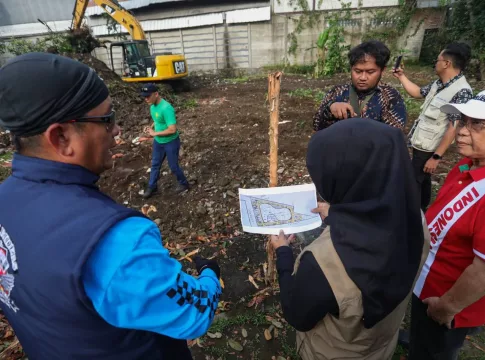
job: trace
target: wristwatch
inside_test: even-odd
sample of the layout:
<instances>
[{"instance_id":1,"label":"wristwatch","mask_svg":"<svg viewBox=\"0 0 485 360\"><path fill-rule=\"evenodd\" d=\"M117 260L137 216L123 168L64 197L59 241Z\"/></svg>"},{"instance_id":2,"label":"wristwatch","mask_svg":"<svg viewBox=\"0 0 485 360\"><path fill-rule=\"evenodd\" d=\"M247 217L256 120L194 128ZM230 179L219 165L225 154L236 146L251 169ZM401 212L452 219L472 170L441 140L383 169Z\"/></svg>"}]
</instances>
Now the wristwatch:
<instances>
[{"instance_id":1,"label":"wristwatch","mask_svg":"<svg viewBox=\"0 0 485 360\"><path fill-rule=\"evenodd\" d=\"M436 153L435 152L432 156L433 159L437 160L441 160L442 158L442 156Z\"/></svg>"}]
</instances>

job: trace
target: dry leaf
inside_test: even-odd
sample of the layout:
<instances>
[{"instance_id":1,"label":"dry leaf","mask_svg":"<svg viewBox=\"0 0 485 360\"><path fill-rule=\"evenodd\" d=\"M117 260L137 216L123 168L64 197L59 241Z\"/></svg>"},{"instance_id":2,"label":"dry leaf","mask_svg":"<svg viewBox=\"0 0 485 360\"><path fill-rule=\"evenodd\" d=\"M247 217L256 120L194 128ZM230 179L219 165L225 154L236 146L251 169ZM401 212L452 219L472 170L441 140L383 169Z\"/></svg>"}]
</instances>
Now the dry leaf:
<instances>
[{"instance_id":1,"label":"dry leaf","mask_svg":"<svg viewBox=\"0 0 485 360\"><path fill-rule=\"evenodd\" d=\"M257 290L258 288L259 290L259 287L256 283L253 277L254 276L249 275L249 282L255 286Z\"/></svg>"},{"instance_id":2,"label":"dry leaf","mask_svg":"<svg viewBox=\"0 0 485 360\"><path fill-rule=\"evenodd\" d=\"M271 340L272 338L271 331L270 333L269 329L265 329L264 332L264 336L267 341Z\"/></svg>"},{"instance_id":3,"label":"dry leaf","mask_svg":"<svg viewBox=\"0 0 485 360\"><path fill-rule=\"evenodd\" d=\"M223 289L225 288L224 282L222 278L219 279L220 284Z\"/></svg>"},{"instance_id":4,"label":"dry leaf","mask_svg":"<svg viewBox=\"0 0 485 360\"><path fill-rule=\"evenodd\" d=\"M247 304L247 307L251 307L255 306L256 307L265 300L266 296L262 295L257 295L259 296L254 296L251 301Z\"/></svg>"},{"instance_id":5,"label":"dry leaf","mask_svg":"<svg viewBox=\"0 0 485 360\"><path fill-rule=\"evenodd\" d=\"M276 320L271 320L271 323L277 328L282 329L283 327L282 323Z\"/></svg>"},{"instance_id":6,"label":"dry leaf","mask_svg":"<svg viewBox=\"0 0 485 360\"><path fill-rule=\"evenodd\" d=\"M146 216L151 212L157 212L157 210L155 206L146 204L141 208L142 213Z\"/></svg>"},{"instance_id":7,"label":"dry leaf","mask_svg":"<svg viewBox=\"0 0 485 360\"><path fill-rule=\"evenodd\" d=\"M239 352L243 351L243 346L238 342L232 339L229 339L228 341L228 345L233 349Z\"/></svg>"},{"instance_id":8,"label":"dry leaf","mask_svg":"<svg viewBox=\"0 0 485 360\"><path fill-rule=\"evenodd\" d=\"M279 334L278 330L279 329L275 328L273 334L274 338L277 339Z\"/></svg>"},{"instance_id":9,"label":"dry leaf","mask_svg":"<svg viewBox=\"0 0 485 360\"><path fill-rule=\"evenodd\" d=\"M193 261L189 258L192 256L198 253L199 252L199 248L196 249L190 252L184 256L177 260L180 261L181 261L185 259L191 262ZM183 250L179 250L179 252L181 251Z\"/></svg>"},{"instance_id":10,"label":"dry leaf","mask_svg":"<svg viewBox=\"0 0 485 360\"><path fill-rule=\"evenodd\" d=\"M249 337L248 336L247 330L243 328L241 332L242 332L242 336L245 338Z\"/></svg>"},{"instance_id":11,"label":"dry leaf","mask_svg":"<svg viewBox=\"0 0 485 360\"><path fill-rule=\"evenodd\" d=\"M197 345L201 348L203 348L203 344L202 346L203 341L199 338L197 338L196 341Z\"/></svg>"},{"instance_id":12,"label":"dry leaf","mask_svg":"<svg viewBox=\"0 0 485 360\"><path fill-rule=\"evenodd\" d=\"M114 159L121 158L125 155L121 153L117 153L112 155L112 159Z\"/></svg>"},{"instance_id":13,"label":"dry leaf","mask_svg":"<svg viewBox=\"0 0 485 360\"><path fill-rule=\"evenodd\" d=\"M196 344L196 340L187 340L187 343L188 347L191 347Z\"/></svg>"},{"instance_id":14,"label":"dry leaf","mask_svg":"<svg viewBox=\"0 0 485 360\"><path fill-rule=\"evenodd\" d=\"M219 332L213 333L207 332L207 336L213 339L218 338L216 339L222 338L222 334Z\"/></svg>"}]
</instances>

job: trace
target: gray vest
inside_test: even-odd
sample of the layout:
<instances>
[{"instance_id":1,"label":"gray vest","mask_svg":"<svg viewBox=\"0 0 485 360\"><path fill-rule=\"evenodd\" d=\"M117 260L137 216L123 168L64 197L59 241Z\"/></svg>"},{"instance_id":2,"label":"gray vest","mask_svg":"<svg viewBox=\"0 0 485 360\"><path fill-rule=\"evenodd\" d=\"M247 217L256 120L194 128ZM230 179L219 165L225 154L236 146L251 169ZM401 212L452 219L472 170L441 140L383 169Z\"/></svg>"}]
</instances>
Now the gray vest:
<instances>
[{"instance_id":1,"label":"gray vest","mask_svg":"<svg viewBox=\"0 0 485 360\"><path fill-rule=\"evenodd\" d=\"M411 137L411 142L413 147L419 150L429 152L434 152L439 145L449 125L447 114L441 112L440 107L450 102L455 95L462 89L472 90L465 77L463 76L452 84L438 93L438 86L436 80L433 84L429 93L426 97L424 103L421 108L421 112L417 121L414 132Z\"/></svg>"}]
</instances>

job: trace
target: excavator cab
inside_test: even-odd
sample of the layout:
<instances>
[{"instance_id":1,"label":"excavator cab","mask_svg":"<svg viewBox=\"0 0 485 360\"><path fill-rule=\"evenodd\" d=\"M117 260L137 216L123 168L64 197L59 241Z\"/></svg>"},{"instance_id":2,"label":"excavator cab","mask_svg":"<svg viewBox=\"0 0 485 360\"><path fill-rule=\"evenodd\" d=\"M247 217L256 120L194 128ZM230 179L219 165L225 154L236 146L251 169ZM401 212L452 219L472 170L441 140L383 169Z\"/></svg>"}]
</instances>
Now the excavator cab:
<instances>
[{"instance_id":1,"label":"excavator cab","mask_svg":"<svg viewBox=\"0 0 485 360\"><path fill-rule=\"evenodd\" d=\"M111 66L114 71L114 62L113 49L116 47L121 47L122 58L122 66L123 80L129 82L141 82L145 81L149 82L156 81L168 81L186 77L188 74L185 59L182 55L174 55L171 53L167 53L151 55L147 40L130 40L111 43L110 52L111 62Z\"/></svg>"},{"instance_id":2,"label":"excavator cab","mask_svg":"<svg viewBox=\"0 0 485 360\"><path fill-rule=\"evenodd\" d=\"M122 62L123 67L122 72L125 77L134 78L153 77L156 70L153 57L151 56L147 40L133 40L131 41L125 41L112 43L110 48L111 66L114 70L114 64L113 49L116 47L121 47L121 52L123 57Z\"/></svg>"}]
</instances>

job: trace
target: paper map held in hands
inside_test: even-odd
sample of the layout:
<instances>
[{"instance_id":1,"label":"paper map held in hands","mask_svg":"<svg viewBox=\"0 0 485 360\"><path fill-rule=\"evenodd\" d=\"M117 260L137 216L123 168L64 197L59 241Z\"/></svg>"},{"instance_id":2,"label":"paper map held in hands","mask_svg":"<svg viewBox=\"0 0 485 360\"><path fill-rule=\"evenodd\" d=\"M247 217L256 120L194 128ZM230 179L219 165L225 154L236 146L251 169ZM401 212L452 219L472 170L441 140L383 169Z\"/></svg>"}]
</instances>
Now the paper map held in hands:
<instances>
[{"instance_id":1,"label":"paper map held in hands","mask_svg":"<svg viewBox=\"0 0 485 360\"><path fill-rule=\"evenodd\" d=\"M300 185L270 188L248 189L239 189L241 219L244 231L252 233L265 234L278 234L281 229L287 234L296 233L311 230L320 226L322 222L319 215L311 213L311 209L317 207L316 189L312 183L307 185Z\"/></svg>"}]
</instances>

